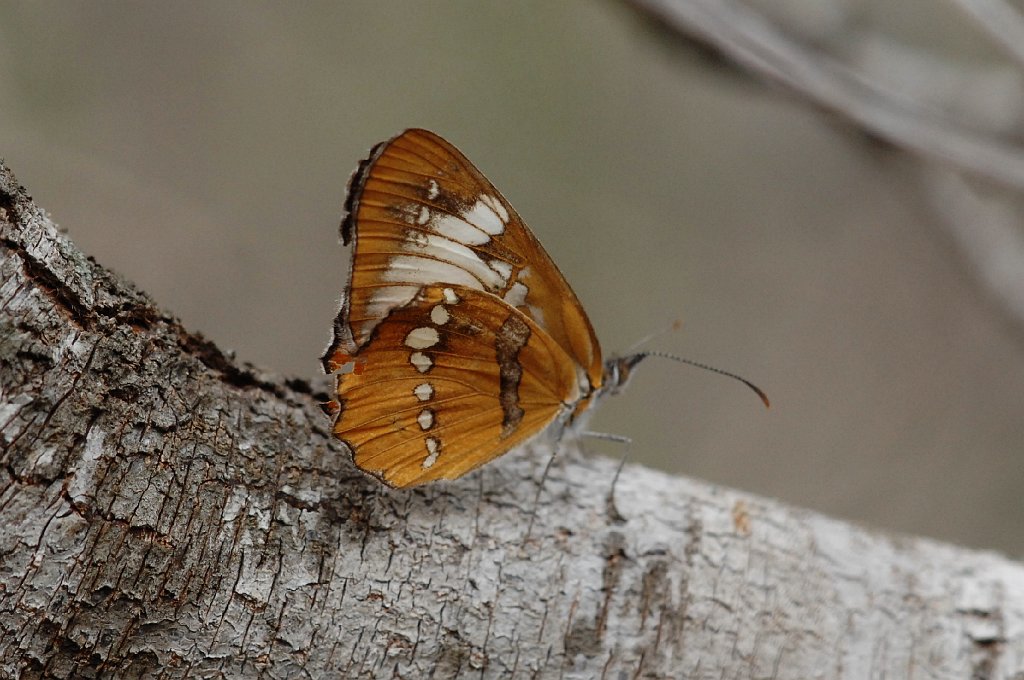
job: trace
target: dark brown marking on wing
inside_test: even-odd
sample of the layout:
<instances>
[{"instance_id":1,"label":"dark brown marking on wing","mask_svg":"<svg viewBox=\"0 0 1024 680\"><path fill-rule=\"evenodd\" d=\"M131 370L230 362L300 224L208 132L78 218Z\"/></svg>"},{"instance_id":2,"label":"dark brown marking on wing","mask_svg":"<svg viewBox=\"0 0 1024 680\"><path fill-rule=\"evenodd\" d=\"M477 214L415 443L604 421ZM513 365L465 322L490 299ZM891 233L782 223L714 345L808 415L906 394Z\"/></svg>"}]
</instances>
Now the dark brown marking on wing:
<instances>
[{"instance_id":1,"label":"dark brown marking on wing","mask_svg":"<svg viewBox=\"0 0 1024 680\"><path fill-rule=\"evenodd\" d=\"M524 411L519 405L519 387L523 372L518 356L519 352L528 342L531 332L529 326L516 314L512 314L503 323L496 336L496 348L500 385L499 399L503 414L501 438L505 438L512 434L523 419Z\"/></svg>"}]
</instances>

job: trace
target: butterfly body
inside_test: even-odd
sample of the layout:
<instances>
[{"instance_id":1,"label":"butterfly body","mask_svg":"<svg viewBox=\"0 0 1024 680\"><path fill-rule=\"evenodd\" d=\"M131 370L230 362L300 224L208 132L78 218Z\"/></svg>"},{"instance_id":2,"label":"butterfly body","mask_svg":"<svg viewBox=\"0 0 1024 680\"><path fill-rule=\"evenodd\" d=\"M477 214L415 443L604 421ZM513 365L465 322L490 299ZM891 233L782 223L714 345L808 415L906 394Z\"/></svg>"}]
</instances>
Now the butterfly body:
<instances>
[{"instance_id":1,"label":"butterfly body","mask_svg":"<svg viewBox=\"0 0 1024 680\"><path fill-rule=\"evenodd\" d=\"M323 358L325 371L338 372L337 399L328 406L335 415L334 434L351 448L356 465L391 486L408 487L439 479L455 479L547 430L557 434L580 419L599 396L622 386L641 355L603 362L600 348L585 311L563 276L511 205L456 148L432 132L413 129L375 147L351 179L341 231L343 242L353 247L348 287L334 326L334 339Z\"/></svg>"}]
</instances>

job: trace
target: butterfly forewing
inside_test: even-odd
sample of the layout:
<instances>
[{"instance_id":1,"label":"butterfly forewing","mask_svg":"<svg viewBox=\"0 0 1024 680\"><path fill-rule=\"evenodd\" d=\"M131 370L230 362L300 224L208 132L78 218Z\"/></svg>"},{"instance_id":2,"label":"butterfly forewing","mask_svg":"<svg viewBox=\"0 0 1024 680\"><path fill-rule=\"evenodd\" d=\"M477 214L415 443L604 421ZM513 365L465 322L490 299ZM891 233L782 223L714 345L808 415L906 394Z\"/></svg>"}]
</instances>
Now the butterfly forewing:
<instances>
[{"instance_id":1,"label":"butterfly forewing","mask_svg":"<svg viewBox=\"0 0 1024 680\"><path fill-rule=\"evenodd\" d=\"M443 283L488 292L526 315L582 369L591 387L599 388L602 378L601 354L594 332L579 302L558 269L508 202L457 149L432 132L412 129L375 148L353 177L342 232L345 243L354 242L349 289L335 325L335 338L324 359L329 371L339 366L335 354L353 355L370 342L375 329L394 311L412 302L424 286Z\"/></svg>"},{"instance_id":2,"label":"butterfly forewing","mask_svg":"<svg viewBox=\"0 0 1024 680\"><path fill-rule=\"evenodd\" d=\"M575 367L571 358L536 322L493 295L462 285L423 285L410 301L377 323L368 342L352 357L338 353L335 360L353 364L353 370L339 376L338 391L341 414L334 425L334 433L352 448L356 465L392 486L406 487L438 479L454 479L498 456L544 429L579 396Z\"/></svg>"}]
</instances>

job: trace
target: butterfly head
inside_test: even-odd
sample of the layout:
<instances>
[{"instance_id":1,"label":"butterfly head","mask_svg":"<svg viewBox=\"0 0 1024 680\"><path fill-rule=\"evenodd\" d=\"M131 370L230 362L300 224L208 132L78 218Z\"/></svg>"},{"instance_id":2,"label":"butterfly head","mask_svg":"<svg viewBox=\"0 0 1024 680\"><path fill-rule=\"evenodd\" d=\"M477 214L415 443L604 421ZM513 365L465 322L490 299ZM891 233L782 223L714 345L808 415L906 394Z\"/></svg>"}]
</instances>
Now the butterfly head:
<instances>
[{"instance_id":1,"label":"butterfly head","mask_svg":"<svg viewBox=\"0 0 1024 680\"><path fill-rule=\"evenodd\" d=\"M605 362L603 379L599 394L617 394L623 390L631 378L634 367L647 357L647 353L639 353L620 357L614 357Z\"/></svg>"}]
</instances>

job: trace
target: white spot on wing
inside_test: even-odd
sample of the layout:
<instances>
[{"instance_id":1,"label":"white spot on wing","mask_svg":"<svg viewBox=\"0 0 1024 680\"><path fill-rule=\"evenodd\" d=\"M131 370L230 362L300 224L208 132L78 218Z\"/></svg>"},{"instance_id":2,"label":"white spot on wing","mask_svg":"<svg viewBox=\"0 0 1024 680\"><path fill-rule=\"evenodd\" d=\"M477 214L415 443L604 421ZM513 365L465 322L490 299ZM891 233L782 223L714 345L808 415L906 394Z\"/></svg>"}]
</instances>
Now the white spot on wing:
<instances>
[{"instance_id":1,"label":"white spot on wing","mask_svg":"<svg viewBox=\"0 0 1024 680\"><path fill-rule=\"evenodd\" d=\"M446 303L450 305L454 305L460 302L459 298L452 288L444 288L442 292Z\"/></svg>"},{"instance_id":2,"label":"white spot on wing","mask_svg":"<svg viewBox=\"0 0 1024 680\"><path fill-rule=\"evenodd\" d=\"M428 430L434 425L434 413L430 408L425 408L417 415L417 421L422 430Z\"/></svg>"},{"instance_id":3,"label":"white spot on wing","mask_svg":"<svg viewBox=\"0 0 1024 680\"><path fill-rule=\"evenodd\" d=\"M527 305L529 314L539 325L544 326L545 320L543 309L535 305Z\"/></svg>"},{"instance_id":4,"label":"white spot on wing","mask_svg":"<svg viewBox=\"0 0 1024 680\"><path fill-rule=\"evenodd\" d=\"M433 360L428 356L422 352L417 351L410 354L410 362L420 373L424 373L433 366Z\"/></svg>"},{"instance_id":5,"label":"white spot on wing","mask_svg":"<svg viewBox=\"0 0 1024 680\"><path fill-rule=\"evenodd\" d=\"M527 286L518 281L513 284L503 298L505 302L514 307L519 307L526 304L526 300L529 290Z\"/></svg>"},{"instance_id":6,"label":"white spot on wing","mask_svg":"<svg viewBox=\"0 0 1024 680\"><path fill-rule=\"evenodd\" d=\"M464 268L448 262L443 262L432 258L413 255L399 255L391 258L386 269L382 274L381 278L386 281L407 284L411 292L403 302L385 307L381 316L386 316L393 308L409 303L422 286L435 284L440 281L482 289L482 285L479 280ZM392 290L399 288L396 286L384 288ZM480 262L482 270L488 269ZM374 302L378 294L374 293Z\"/></svg>"},{"instance_id":7,"label":"white spot on wing","mask_svg":"<svg viewBox=\"0 0 1024 680\"><path fill-rule=\"evenodd\" d=\"M507 284L512 272L512 267L509 263L502 260L493 259L488 262L489 267L499 274L502 280L503 285Z\"/></svg>"},{"instance_id":8,"label":"white spot on wing","mask_svg":"<svg viewBox=\"0 0 1024 680\"><path fill-rule=\"evenodd\" d=\"M438 325L442 325L446 323L450 320L450 315L445 307L439 304L432 308L430 315L432 322Z\"/></svg>"},{"instance_id":9,"label":"white spot on wing","mask_svg":"<svg viewBox=\"0 0 1024 680\"><path fill-rule=\"evenodd\" d=\"M433 220L432 227L438 234L467 245L480 245L488 242L491 238L484 230L462 219L449 215L444 215Z\"/></svg>"},{"instance_id":10,"label":"white spot on wing","mask_svg":"<svg viewBox=\"0 0 1024 680\"><path fill-rule=\"evenodd\" d=\"M412 301L419 289L419 285L412 286L406 285L396 285L392 286L385 286L375 289L366 304L365 316L368 318L352 329L357 342L364 342L378 323L394 309L405 305Z\"/></svg>"},{"instance_id":11,"label":"white spot on wing","mask_svg":"<svg viewBox=\"0 0 1024 680\"><path fill-rule=\"evenodd\" d=\"M507 224L509 220L509 214L503 204L498 198L488 195L482 195L481 200L495 212L503 223Z\"/></svg>"},{"instance_id":12,"label":"white spot on wing","mask_svg":"<svg viewBox=\"0 0 1024 680\"><path fill-rule=\"evenodd\" d=\"M416 257L423 257L415 262L415 271L411 271L412 263L406 260L407 256L395 256L388 267L406 266L401 275L422 284L428 284L440 281L452 282L463 281L447 278L452 267L456 267L471 275L474 282L467 284L478 289L491 291L504 286L505 282L496 270L490 267L471 249L450 239L434 234L425 234L425 241L418 239L414 242ZM389 271L386 275L389 279L393 274Z\"/></svg>"},{"instance_id":13,"label":"white spot on wing","mask_svg":"<svg viewBox=\"0 0 1024 680\"><path fill-rule=\"evenodd\" d=\"M430 383L425 382L417 385L413 392L419 401L427 401L433 397L434 389Z\"/></svg>"},{"instance_id":14,"label":"white spot on wing","mask_svg":"<svg viewBox=\"0 0 1024 680\"><path fill-rule=\"evenodd\" d=\"M421 206L416 219L416 223L419 225L425 225L429 221L430 217L430 213L429 209L425 206Z\"/></svg>"},{"instance_id":15,"label":"white spot on wing","mask_svg":"<svg viewBox=\"0 0 1024 680\"><path fill-rule=\"evenodd\" d=\"M437 181L431 178L428 183L428 199L433 200L437 198L440 192L439 186Z\"/></svg>"},{"instance_id":16,"label":"white spot on wing","mask_svg":"<svg viewBox=\"0 0 1024 680\"><path fill-rule=\"evenodd\" d=\"M527 304L527 298L529 291L529 286L528 281L532 273L531 267L527 266L521 269L517 276L517 283L513 285L505 296L505 300L512 306L527 306L529 315L541 326L545 326L545 320L543 309L537 305ZM514 301L509 299L514 295ZM521 284L523 288L516 288Z\"/></svg>"},{"instance_id":17,"label":"white spot on wing","mask_svg":"<svg viewBox=\"0 0 1024 680\"><path fill-rule=\"evenodd\" d=\"M435 437L427 437L425 440L426 447L429 455L424 460L422 464L423 469L429 469L436 461L438 457L440 449L439 442Z\"/></svg>"},{"instance_id":18,"label":"white spot on wing","mask_svg":"<svg viewBox=\"0 0 1024 680\"><path fill-rule=\"evenodd\" d=\"M423 349L431 347L439 342L439 334L436 328L425 326L416 328L409 332L404 340L404 344L408 347L415 349Z\"/></svg>"},{"instance_id":19,"label":"white spot on wing","mask_svg":"<svg viewBox=\"0 0 1024 680\"><path fill-rule=\"evenodd\" d=\"M462 215L463 219L478 229L490 235L499 235L503 233L505 229L505 224L494 209L482 199L477 201L471 209Z\"/></svg>"}]
</instances>

